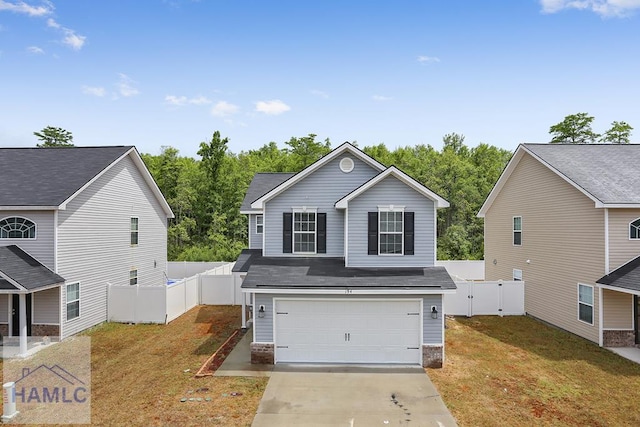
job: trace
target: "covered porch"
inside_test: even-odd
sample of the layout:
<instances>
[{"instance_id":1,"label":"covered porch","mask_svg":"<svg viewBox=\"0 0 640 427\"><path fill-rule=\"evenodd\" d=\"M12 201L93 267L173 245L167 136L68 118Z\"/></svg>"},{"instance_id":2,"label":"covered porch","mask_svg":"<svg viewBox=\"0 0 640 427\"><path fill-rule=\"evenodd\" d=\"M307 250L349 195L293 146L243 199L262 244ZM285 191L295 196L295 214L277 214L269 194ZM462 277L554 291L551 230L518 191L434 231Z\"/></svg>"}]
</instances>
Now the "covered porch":
<instances>
[{"instance_id":1,"label":"covered porch","mask_svg":"<svg viewBox=\"0 0 640 427\"><path fill-rule=\"evenodd\" d=\"M61 322L61 286L65 283L65 279L55 273L17 246L11 245L0 248L0 333L2 337L4 355L27 356L32 349L46 345L59 339ZM38 339L29 339L37 335Z\"/></svg>"},{"instance_id":2,"label":"covered porch","mask_svg":"<svg viewBox=\"0 0 640 427\"><path fill-rule=\"evenodd\" d=\"M637 257L596 281L601 302L599 312L601 329L600 334L600 345L609 348L626 348L638 350L637 354L632 351L631 356L636 355L640 360L640 257Z\"/></svg>"}]
</instances>

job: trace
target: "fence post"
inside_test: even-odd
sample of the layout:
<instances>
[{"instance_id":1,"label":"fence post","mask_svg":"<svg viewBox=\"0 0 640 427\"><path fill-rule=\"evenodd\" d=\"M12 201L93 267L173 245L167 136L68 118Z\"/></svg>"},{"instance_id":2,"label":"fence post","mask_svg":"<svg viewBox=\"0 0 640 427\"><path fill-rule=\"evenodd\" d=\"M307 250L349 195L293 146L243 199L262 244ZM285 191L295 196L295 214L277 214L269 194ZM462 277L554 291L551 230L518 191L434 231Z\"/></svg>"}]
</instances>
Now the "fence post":
<instances>
[{"instance_id":1,"label":"fence post","mask_svg":"<svg viewBox=\"0 0 640 427\"><path fill-rule=\"evenodd\" d=\"M10 420L20 413L16 409L16 401L15 386L15 382L8 382L3 385L3 407L2 422Z\"/></svg>"}]
</instances>

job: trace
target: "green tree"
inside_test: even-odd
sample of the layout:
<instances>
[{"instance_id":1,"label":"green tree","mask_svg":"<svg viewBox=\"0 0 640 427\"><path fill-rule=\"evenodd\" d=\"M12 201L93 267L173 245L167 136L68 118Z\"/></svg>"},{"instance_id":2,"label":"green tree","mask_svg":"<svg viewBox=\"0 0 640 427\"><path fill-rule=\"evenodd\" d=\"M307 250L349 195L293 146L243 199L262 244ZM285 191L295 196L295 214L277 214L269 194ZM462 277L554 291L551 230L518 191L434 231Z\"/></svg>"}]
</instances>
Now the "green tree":
<instances>
[{"instance_id":1,"label":"green tree","mask_svg":"<svg viewBox=\"0 0 640 427\"><path fill-rule=\"evenodd\" d=\"M318 160L331 151L331 145L328 138L323 142L325 143L315 141L316 134L308 134L308 136L298 138L293 137L288 141L285 144L289 147L286 152L289 156L290 163L288 165L292 171L298 171L303 169Z\"/></svg>"},{"instance_id":2,"label":"green tree","mask_svg":"<svg viewBox=\"0 0 640 427\"><path fill-rule=\"evenodd\" d=\"M598 139L600 135L594 132L591 127L594 117L590 116L586 113L577 113L565 117L563 121L551 126L549 132L552 136L551 143L569 143L574 144L593 143Z\"/></svg>"},{"instance_id":3,"label":"green tree","mask_svg":"<svg viewBox=\"0 0 640 427\"><path fill-rule=\"evenodd\" d=\"M74 146L72 142L73 141L73 137L72 133L62 128L50 126L47 126L39 132L32 133L42 142L36 145L40 148L51 147L70 147Z\"/></svg>"},{"instance_id":4,"label":"green tree","mask_svg":"<svg viewBox=\"0 0 640 427\"><path fill-rule=\"evenodd\" d=\"M634 128L624 121L615 121L611 123L611 128L605 132L602 136L600 140L603 142L618 144L629 144L630 142L631 132Z\"/></svg>"}]
</instances>

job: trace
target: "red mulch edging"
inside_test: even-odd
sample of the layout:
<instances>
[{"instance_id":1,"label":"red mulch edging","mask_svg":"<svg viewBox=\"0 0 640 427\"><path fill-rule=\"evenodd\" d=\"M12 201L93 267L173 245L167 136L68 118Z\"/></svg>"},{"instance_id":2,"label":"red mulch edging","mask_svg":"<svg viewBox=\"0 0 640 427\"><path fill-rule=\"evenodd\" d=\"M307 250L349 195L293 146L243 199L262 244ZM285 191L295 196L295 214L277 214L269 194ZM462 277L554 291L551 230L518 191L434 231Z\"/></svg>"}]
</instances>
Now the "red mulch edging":
<instances>
[{"instance_id":1,"label":"red mulch edging","mask_svg":"<svg viewBox=\"0 0 640 427\"><path fill-rule=\"evenodd\" d=\"M233 349L241 339L245 332L240 329L236 329L230 337L211 355L194 376L197 378L208 376L212 376Z\"/></svg>"}]
</instances>

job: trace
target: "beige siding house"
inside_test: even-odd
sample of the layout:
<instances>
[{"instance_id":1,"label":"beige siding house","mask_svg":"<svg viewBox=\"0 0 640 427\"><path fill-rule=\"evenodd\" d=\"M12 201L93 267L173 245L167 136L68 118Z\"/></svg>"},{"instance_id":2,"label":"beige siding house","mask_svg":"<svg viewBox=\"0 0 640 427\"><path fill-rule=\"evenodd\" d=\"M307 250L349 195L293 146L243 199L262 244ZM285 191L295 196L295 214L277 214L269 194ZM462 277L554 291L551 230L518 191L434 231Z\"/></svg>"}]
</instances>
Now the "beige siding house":
<instances>
[{"instance_id":1,"label":"beige siding house","mask_svg":"<svg viewBox=\"0 0 640 427\"><path fill-rule=\"evenodd\" d=\"M640 160L640 145L521 144L517 150L479 212L479 216L485 218L485 272L487 280L511 279L517 276L526 281L525 294L525 309L528 314L604 346L633 346L639 343L638 300L640 293L640 280L633 279L635 260L640 254L640 193L636 191L640 175L636 166Z\"/></svg>"}]
</instances>

